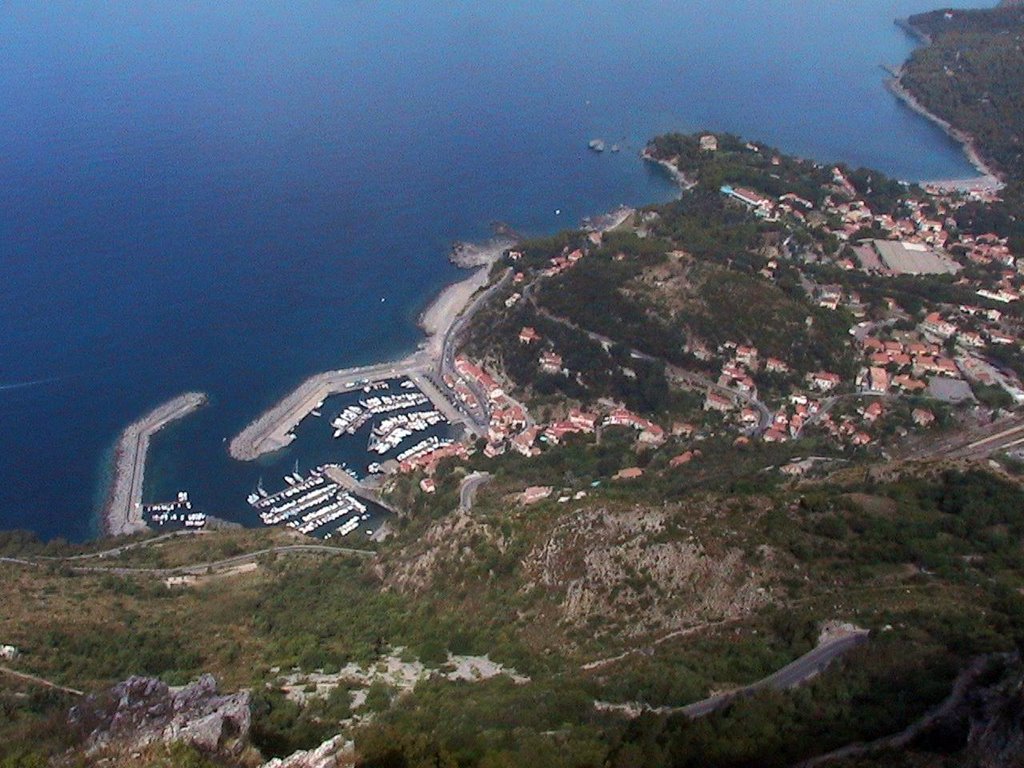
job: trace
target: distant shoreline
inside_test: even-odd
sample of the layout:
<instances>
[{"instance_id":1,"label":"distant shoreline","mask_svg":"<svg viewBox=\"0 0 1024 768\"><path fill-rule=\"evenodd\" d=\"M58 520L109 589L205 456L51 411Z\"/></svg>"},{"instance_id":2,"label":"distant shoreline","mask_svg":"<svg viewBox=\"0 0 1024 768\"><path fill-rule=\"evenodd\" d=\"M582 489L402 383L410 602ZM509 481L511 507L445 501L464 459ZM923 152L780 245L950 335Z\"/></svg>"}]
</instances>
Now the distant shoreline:
<instances>
[{"instance_id":1,"label":"distant shoreline","mask_svg":"<svg viewBox=\"0 0 1024 768\"><path fill-rule=\"evenodd\" d=\"M919 180L918 184L948 191L966 191L970 189L983 189L989 191L996 191L1004 186L1003 180L998 172L984 159L973 135L956 127L930 110L918 100L903 83L904 64L889 70L891 76L885 80L886 88L907 107L939 127L952 139L961 145L962 150L969 163L977 170L979 175L973 178L938 180ZM907 33L912 35L924 46L931 45L931 37L915 27L906 19L897 19L896 24Z\"/></svg>"},{"instance_id":2,"label":"distant shoreline","mask_svg":"<svg viewBox=\"0 0 1024 768\"><path fill-rule=\"evenodd\" d=\"M417 323L426 335L415 352L400 359L363 366L324 372L310 376L251 422L230 441L229 454L237 460L248 461L288 445L294 438L292 429L311 407L334 392L355 375L369 376L428 367L440 360L447 334L478 292L487 286L493 264L517 241L510 237L498 237L480 244L456 244L450 260L461 268L473 270L469 275L442 288L419 315ZM204 394L189 393L159 407L125 429L116 445L110 489L103 507L102 532L111 535L122 535L146 529L141 517L142 478L150 436L171 421L184 416L207 401ZM923 180L919 184L940 188L965 190L976 189L996 190L1004 186L1001 177L983 158L973 137L925 108L902 83L903 68L892 70L884 85L906 106L938 126L962 147L964 154L980 175L972 178L937 181ZM696 184L670 162L656 158L646 148L641 154L643 160L661 165L683 192ZM202 401L190 404L184 412L164 419L168 407L197 396ZM897 24L924 44L930 44L930 38L904 20L897 20Z\"/></svg>"}]
</instances>

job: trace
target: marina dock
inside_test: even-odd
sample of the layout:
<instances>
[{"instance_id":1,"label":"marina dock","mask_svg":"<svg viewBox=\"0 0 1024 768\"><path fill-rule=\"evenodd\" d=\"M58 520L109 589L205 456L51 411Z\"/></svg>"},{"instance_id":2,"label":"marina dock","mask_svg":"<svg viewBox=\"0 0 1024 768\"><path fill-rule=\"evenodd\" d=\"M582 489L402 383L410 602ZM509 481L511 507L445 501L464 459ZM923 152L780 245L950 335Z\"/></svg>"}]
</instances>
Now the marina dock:
<instances>
[{"instance_id":1,"label":"marina dock","mask_svg":"<svg viewBox=\"0 0 1024 768\"><path fill-rule=\"evenodd\" d=\"M113 536L130 534L148 529L143 517L142 501L145 463L151 436L169 424L190 414L206 403L208 398L204 393L189 392L161 405L125 429L120 438L116 449L114 473L111 486L103 512L103 532Z\"/></svg>"}]
</instances>

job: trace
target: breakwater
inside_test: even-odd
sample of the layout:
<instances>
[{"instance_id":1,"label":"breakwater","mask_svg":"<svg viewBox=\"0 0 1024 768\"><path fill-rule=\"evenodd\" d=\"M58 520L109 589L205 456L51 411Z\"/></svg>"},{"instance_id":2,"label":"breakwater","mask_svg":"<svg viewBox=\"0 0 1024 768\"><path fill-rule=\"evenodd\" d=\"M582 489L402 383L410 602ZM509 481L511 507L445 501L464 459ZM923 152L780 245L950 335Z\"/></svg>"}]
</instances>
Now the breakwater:
<instances>
[{"instance_id":1,"label":"breakwater","mask_svg":"<svg viewBox=\"0 0 1024 768\"><path fill-rule=\"evenodd\" d=\"M208 399L204 393L190 392L166 402L126 428L119 439L115 452L113 476L103 511L102 528L104 533L114 536L125 535L146 530L147 526L142 516L142 501L145 463L151 436L172 422L185 417L206 403Z\"/></svg>"}]
</instances>

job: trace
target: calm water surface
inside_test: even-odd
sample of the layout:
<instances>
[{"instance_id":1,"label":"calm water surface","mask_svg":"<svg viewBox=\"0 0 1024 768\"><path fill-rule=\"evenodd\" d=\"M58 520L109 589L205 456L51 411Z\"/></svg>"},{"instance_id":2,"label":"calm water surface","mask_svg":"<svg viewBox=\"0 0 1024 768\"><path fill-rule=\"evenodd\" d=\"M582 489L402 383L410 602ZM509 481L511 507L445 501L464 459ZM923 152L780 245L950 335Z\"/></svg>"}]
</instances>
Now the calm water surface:
<instances>
[{"instance_id":1,"label":"calm water surface","mask_svg":"<svg viewBox=\"0 0 1024 768\"><path fill-rule=\"evenodd\" d=\"M638 162L637 151L657 131L711 128L757 137L802 156L873 166L906 179L962 176L971 172L958 148L932 126L904 109L883 89L880 64L904 60L914 44L891 23L895 17L930 8L933 0L641 2L342 2L27 2L8 0L0 8L0 523L80 540L89 535L109 449L126 423L186 388L208 391L213 405L157 438L147 479L149 498L187 487L206 511L245 520L244 497L261 473L277 479L294 464L337 458L294 452L257 467L229 461L223 441L308 374L330 367L369 362L409 350L420 338L414 319L435 291L458 275L445 259L452 240L483 237L497 219L529 234L553 231L620 204L667 200L674 192L662 175ZM624 145L622 154L596 156L584 147L594 135Z\"/></svg>"}]
</instances>

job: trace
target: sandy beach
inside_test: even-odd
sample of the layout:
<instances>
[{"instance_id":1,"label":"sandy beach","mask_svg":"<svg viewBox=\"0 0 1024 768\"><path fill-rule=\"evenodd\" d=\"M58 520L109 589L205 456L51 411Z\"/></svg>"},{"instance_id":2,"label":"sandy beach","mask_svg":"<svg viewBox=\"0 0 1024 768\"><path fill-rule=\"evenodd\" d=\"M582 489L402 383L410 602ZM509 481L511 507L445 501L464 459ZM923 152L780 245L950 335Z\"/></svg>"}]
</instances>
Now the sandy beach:
<instances>
[{"instance_id":1,"label":"sandy beach","mask_svg":"<svg viewBox=\"0 0 1024 768\"><path fill-rule=\"evenodd\" d=\"M463 257L471 249L473 263L481 264L466 278L443 289L420 316L419 324L428 337L420 344L419 351L400 360L386 361L374 365L323 372L312 376L245 427L229 444L229 454L237 460L249 461L287 446L294 440L294 428L316 407L331 395L346 391L352 379L377 379L398 376L414 376L424 373L441 358L445 338L449 330L477 293L487 285L491 266L510 247L511 241L496 239L481 245L465 246L458 251Z\"/></svg>"},{"instance_id":2,"label":"sandy beach","mask_svg":"<svg viewBox=\"0 0 1024 768\"><path fill-rule=\"evenodd\" d=\"M418 323L427 335L427 339L422 344L423 348L432 359L436 359L440 355L445 333L468 304L475 293L485 287L488 282L490 267L478 267L466 278L443 289L423 312Z\"/></svg>"}]
</instances>

